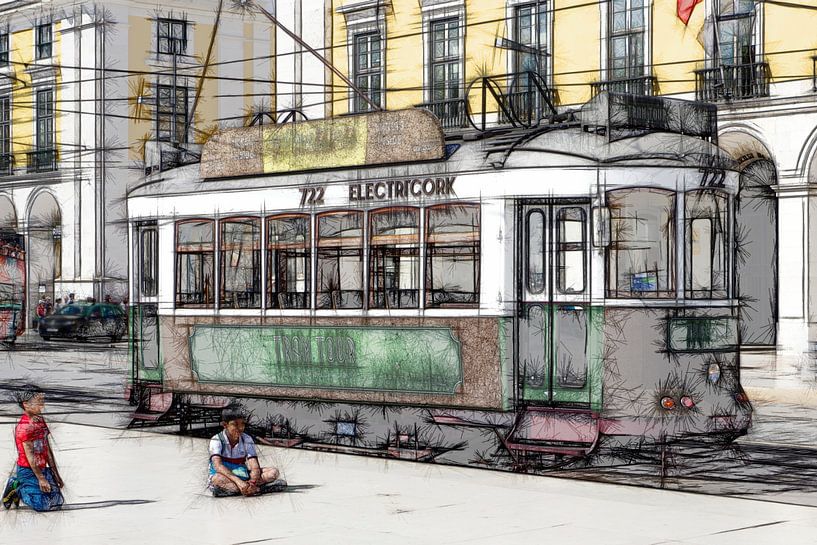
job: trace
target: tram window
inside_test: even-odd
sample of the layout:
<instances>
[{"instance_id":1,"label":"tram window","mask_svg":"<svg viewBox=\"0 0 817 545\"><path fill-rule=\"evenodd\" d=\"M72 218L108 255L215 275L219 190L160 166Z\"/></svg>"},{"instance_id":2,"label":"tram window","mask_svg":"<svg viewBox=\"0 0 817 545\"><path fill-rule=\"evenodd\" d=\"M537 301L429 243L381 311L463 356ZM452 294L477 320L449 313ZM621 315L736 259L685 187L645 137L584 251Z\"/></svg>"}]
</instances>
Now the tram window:
<instances>
[{"instance_id":1,"label":"tram window","mask_svg":"<svg viewBox=\"0 0 817 545\"><path fill-rule=\"evenodd\" d=\"M427 210L426 304L430 307L452 304L457 305L475 305L479 303L480 263L479 205L459 204L433 207Z\"/></svg>"},{"instance_id":2,"label":"tram window","mask_svg":"<svg viewBox=\"0 0 817 545\"><path fill-rule=\"evenodd\" d=\"M419 308L419 210L414 208L393 208L380 211L373 211L370 215L370 304L372 308Z\"/></svg>"},{"instance_id":3,"label":"tram window","mask_svg":"<svg viewBox=\"0 0 817 545\"><path fill-rule=\"evenodd\" d=\"M714 190L696 190L687 193L685 197L686 257L685 281L687 296L693 298L722 298L727 296L727 195Z\"/></svg>"},{"instance_id":4,"label":"tram window","mask_svg":"<svg viewBox=\"0 0 817 545\"><path fill-rule=\"evenodd\" d=\"M281 308L304 309L310 307L310 273L311 251L310 218L304 214L269 218L267 225L268 256L267 267L267 303L269 308Z\"/></svg>"},{"instance_id":5,"label":"tram window","mask_svg":"<svg viewBox=\"0 0 817 545\"><path fill-rule=\"evenodd\" d=\"M141 291L143 296L156 296L158 293L158 234L156 228L147 228L141 231L140 249Z\"/></svg>"},{"instance_id":6,"label":"tram window","mask_svg":"<svg viewBox=\"0 0 817 545\"><path fill-rule=\"evenodd\" d=\"M261 302L260 275L260 220L256 218L235 218L221 221L220 286L220 304L222 308L260 308Z\"/></svg>"},{"instance_id":7,"label":"tram window","mask_svg":"<svg viewBox=\"0 0 817 545\"><path fill-rule=\"evenodd\" d=\"M611 244L607 252L607 297L667 298L674 297L675 282L674 269L674 251L675 237L674 230L675 192L650 188L612 190L607 193L607 201L611 214Z\"/></svg>"},{"instance_id":8,"label":"tram window","mask_svg":"<svg viewBox=\"0 0 817 545\"><path fill-rule=\"evenodd\" d=\"M545 288L545 227L544 214L538 210L534 210L528 215L527 224L527 285L528 291L532 294L541 294Z\"/></svg>"},{"instance_id":9,"label":"tram window","mask_svg":"<svg viewBox=\"0 0 817 545\"><path fill-rule=\"evenodd\" d=\"M317 308L336 309L340 308L359 309L363 307L363 287L362 212L342 212L319 215L318 221Z\"/></svg>"},{"instance_id":10,"label":"tram window","mask_svg":"<svg viewBox=\"0 0 817 545\"><path fill-rule=\"evenodd\" d=\"M585 386L587 378L587 317L584 308L572 306L559 306L555 314L555 325L558 342L556 354L557 363L555 372L558 386L568 388L581 388Z\"/></svg>"},{"instance_id":11,"label":"tram window","mask_svg":"<svg viewBox=\"0 0 817 545\"><path fill-rule=\"evenodd\" d=\"M548 344L550 327L549 326L549 313L546 313L543 306L535 305L530 307L524 319L520 320L519 351L521 359L521 369L524 385L529 388L541 388L545 386L548 373L548 356L546 348Z\"/></svg>"},{"instance_id":12,"label":"tram window","mask_svg":"<svg viewBox=\"0 0 817 545\"><path fill-rule=\"evenodd\" d=\"M580 208L563 208L558 210L557 217L557 226L558 240L557 249L558 271L558 289L560 293L566 294L583 292L585 288L585 266L587 241L586 236L586 218L584 210Z\"/></svg>"},{"instance_id":13,"label":"tram window","mask_svg":"<svg viewBox=\"0 0 817 545\"><path fill-rule=\"evenodd\" d=\"M214 266L214 222L210 220L193 220L177 222L176 269L176 306L183 306L194 305L203 306L213 305L214 300L213 288Z\"/></svg>"}]
</instances>

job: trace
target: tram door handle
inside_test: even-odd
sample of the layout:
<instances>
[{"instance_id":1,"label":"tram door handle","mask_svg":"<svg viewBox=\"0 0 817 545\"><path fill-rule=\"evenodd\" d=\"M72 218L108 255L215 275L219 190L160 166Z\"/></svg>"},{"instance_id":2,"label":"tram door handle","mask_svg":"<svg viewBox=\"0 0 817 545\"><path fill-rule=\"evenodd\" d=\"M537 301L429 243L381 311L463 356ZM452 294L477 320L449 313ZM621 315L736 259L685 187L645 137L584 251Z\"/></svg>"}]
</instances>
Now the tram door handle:
<instances>
[{"instance_id":1,"label":"tram door handle","mask_svg":"<svg viewBox=\"0 0 817 545\"><path fill-rule=\"evenodd\" d=\"M594 247L601 248L607 248L611 243L611 224L610 209L607 207L592 207L592 243Z\"/></svg>"}]
</instances>

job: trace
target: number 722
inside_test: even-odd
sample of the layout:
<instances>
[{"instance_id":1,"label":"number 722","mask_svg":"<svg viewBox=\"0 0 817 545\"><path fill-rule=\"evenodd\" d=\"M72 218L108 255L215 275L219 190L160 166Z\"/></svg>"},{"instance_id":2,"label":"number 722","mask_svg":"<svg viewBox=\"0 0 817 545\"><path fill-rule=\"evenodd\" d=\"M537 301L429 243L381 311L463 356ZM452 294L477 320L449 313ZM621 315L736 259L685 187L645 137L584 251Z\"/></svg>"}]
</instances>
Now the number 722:
<instances>
[{"instance_id":1,"label":"number 722","mask_svg":"<svg viewBox=\"0 0 817 545\"><path fill-rule=\"evenodd\" d=\"M303 207L309 205L319 205L324 203L325 186L317 186L315 187L304 187L300 188L301 194L300 206Z\"/></svg>"}]
</instances>

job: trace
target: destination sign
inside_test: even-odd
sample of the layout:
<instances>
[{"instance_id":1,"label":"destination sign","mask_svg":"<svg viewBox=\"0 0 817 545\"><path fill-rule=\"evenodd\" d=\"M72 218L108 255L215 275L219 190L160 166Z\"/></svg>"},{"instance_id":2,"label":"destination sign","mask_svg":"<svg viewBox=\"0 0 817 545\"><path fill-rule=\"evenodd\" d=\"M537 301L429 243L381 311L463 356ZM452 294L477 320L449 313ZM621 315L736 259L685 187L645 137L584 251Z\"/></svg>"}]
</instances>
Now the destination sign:
<instances>
[{"instance_id":1,"label":"destination sign","mask_svg":"<svg viewBox=\"0 0 817 545\"><path fill-rule=\"evenodd\" d=\"M214 135L203 147L200 168L202 179L292 172L395 163L438 160L445 156L444 136L438 119L426 109L408 109L336 117L296 123L267 125L229 129Z\"/></svg>"},{"instance_id":2,"label":"destination sign","mask_svg":"<svg viewBox=\"0 0 817 545\"><path fill-rule=\"evenodd\" d=\"M229 326L195 325L191 338L191 364L199 382L334 389L342 388L364 390L453 394L463 379L460 346L449 328L396 328Z\"/></svg>"}]
</instances>

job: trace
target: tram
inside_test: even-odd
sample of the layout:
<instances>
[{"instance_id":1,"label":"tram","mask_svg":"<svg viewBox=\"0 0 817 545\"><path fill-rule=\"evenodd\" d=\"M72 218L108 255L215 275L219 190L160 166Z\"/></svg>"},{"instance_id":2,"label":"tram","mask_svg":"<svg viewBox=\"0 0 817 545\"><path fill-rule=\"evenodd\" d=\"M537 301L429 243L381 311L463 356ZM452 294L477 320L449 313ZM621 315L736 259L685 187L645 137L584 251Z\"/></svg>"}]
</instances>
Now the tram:
<instances>
[{"instance_id":1,"label":"tram","mask_svg":"<svg viewBox=\"0 0 817 545\"><path fill-rule=\"evenodd\" d=\"M445 140L436 117L423 109L383 112L280 126L249 127L224 131L205 144L200 162L153 175L128 195L132 316L132 387L142 415L196 414L194 410L241 397L266 441L276 444L446 463L509 467L521 459L588 455L606 441L664 442L685 437L732 439L746 432L753 411L740 383L738 305L736 296L734 203L738 177L734 165L716 145L716 111L709 105L667 99L602 93L571 119L531 129ZM158 409L147 400L165 396Z\"/></svg>"}]
</instances>

